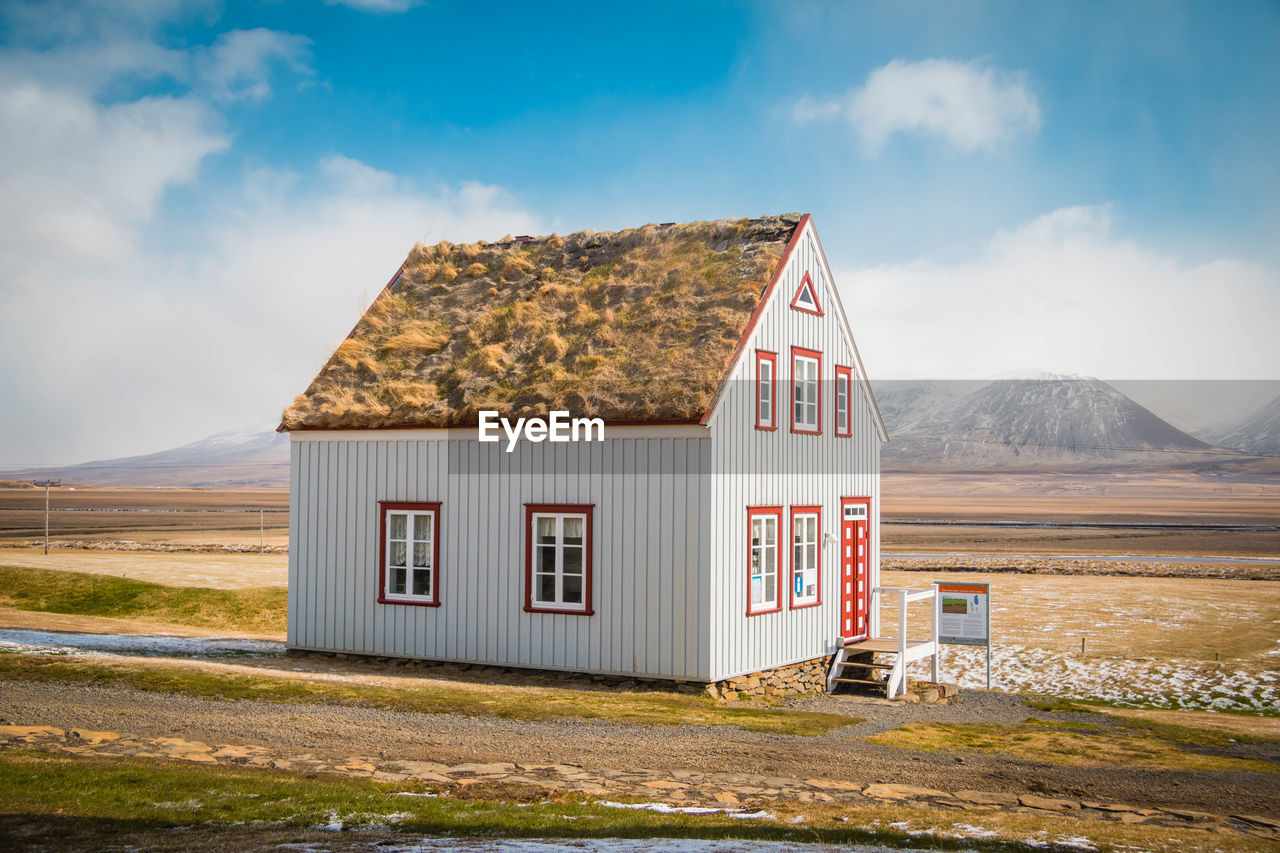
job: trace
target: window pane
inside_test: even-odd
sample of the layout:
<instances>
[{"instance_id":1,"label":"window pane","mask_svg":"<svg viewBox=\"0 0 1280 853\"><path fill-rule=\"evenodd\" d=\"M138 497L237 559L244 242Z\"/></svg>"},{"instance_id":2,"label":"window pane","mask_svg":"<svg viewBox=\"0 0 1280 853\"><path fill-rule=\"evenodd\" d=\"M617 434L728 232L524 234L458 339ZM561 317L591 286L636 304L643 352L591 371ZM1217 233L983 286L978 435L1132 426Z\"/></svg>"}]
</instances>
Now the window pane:
<instances>
[{"instance_id":1,"label":"window pane","mask_svg":"<svg viewBox=\"0 0 1280 853\"><path fill-rule=\"evenodd\" d=\"M405 542L392 542L390 545L390 557L389 562L391 566L397 566L402 567L406 565L407 546Z\"/></svg>"},{"instance_id":2,"label":"window pane","mask_svg":"<svg viewBox=\"0 0 1280 853\"><path fill-rule=\"evenodd\" d=\"M406 539L406 529L407 515L402 513L389 513L390 538L395 539Z\"/></svg>"},{"instance_id":3,"label":"window pane","mask_svg":"<svg viewBox=\"0 0 1280 853\"><path fill-rule=\"evenodd\" d=\"M415 570L413 573L413 595L430 596L431 592L430 583L431 579L429 570Z\"/></svg>"},{"instance_id":4,"label":"window pane","mask_svg":"<svg viewBox=\"0 0 1280 853\"><path fill-rule=\"evenodd\" d=\"M392 569L390 579L390 588L389 592L392 594L404 594L406 583L406 569L401 568Z\"/></svg>"},{"instance_id":5,"label":"window pane","mask_svg":"<svg viewBox=\"0 0 1280 853\"><path fill-rule=\"evenodd\" d=\"M429 514L417 514L414 518L413 532L415 541L421 541L425 542L430 541L433 532L434 516Z\"/></svg>"},{"instance_id":6,"label":"window pane","mask_svg":"<svg viewBox=\"0 0 1280 853\"><path fill-rule=\"evenodd\" d=\"M565 544L574 545L578 545L582 544L583 537L584 521L581 517L565 517L563 520L563 534Z\"/></svg>"},{"instance_id":7,"label":"window pane","mask_svg":"<svg viewBox=\"0 0 1280 853\"><path fill-rule=\"evenodd\" d=\"M541 602L551 603L555 602L555 575L536 575L537 581L537 600Z\"/></svg>"},{"instance_id":8,"label":"window pane","mask_svg":"<svg viewBox=\"0 0 1280 853\"><path fill-rule=\"evenodd\" d=\"M413 565L416 567L430 567L431 550L429 543L419 542L415 542L414 547L414 561Z\"/></svg>"},{"instance_id":9,"label":"window pane","mask_svg":"<svg viewBox=\"0 0 1280 853\"><path fill-rule=\"evenodd\" d=\"M554 543L556 540L556 519L553 517L540 516L536 518L537 541L540 543Z\"/></svg>"},{"instance_id":10,"label":"window pane","mask_svg":"<svg viewBox=\"0 0 1280 853\"><path fill-rule=\"evenodd\" d=\"M543 545L539 545L535 550L535 563L534 568L535 572L546 573L554 573L555 569L555 559L556 549L554 545L549 546Z\"/></svg>"},{"instance_id":11,"label":"window pane","mask_svg":"<svg viewBox=\"0 0 1280 853\"><path fill-rule=\"evenodd\" d=\"M583 549L579 547L566 546L563 551L563 570L566 575L580 575L583 571Z\"/></svg>"},{"instance_id":12,"label":"window pane","mask_svg":"<svg viewBox=\"0 0 1280 853\"><path fill-rule=\"evenodd\" d=\"M567 604L581 604L583 600L583 579L581 575L566 575L563 580L563 592L564 596L563 601Z\"/></svg>"}]
</instances>

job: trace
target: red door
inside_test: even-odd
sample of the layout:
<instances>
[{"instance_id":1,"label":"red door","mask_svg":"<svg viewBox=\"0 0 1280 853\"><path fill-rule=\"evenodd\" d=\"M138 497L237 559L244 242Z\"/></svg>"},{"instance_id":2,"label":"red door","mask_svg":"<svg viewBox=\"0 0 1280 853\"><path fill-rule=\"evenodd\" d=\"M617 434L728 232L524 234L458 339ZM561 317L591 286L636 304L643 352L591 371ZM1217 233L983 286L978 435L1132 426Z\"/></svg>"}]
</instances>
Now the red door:
<instances>
[{"instance_id":1,"label":"red door","mask_svg":"<svg viewBox=\"0 0 1280 853\"><path fill-rule=\"evenodd\" d=\"M841 504L840 615L840 636L846 640L864 640L869 636L869 605L870 599L869 576L869 498L842 498Z\"/></svg>"}]
</instances>

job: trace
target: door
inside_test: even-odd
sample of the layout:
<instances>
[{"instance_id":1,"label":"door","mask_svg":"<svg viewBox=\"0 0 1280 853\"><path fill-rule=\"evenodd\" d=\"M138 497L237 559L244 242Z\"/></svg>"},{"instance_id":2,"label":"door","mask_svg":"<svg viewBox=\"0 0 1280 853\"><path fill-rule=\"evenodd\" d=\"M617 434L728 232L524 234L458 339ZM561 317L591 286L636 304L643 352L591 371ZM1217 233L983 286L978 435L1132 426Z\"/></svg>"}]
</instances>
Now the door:
<instances>
[{"instance_id":1,"label":"door","mask_svg":"<svg viewBox=\"0 0 1280 853\"><path fill-rule=\"evenodd\" d=\"M846 640L863 640L869 637L869 615L870 595L869 572L870 541L869 536L869 498L841 498L840 601L839 635Z\"/></svg>"}]
</instances>

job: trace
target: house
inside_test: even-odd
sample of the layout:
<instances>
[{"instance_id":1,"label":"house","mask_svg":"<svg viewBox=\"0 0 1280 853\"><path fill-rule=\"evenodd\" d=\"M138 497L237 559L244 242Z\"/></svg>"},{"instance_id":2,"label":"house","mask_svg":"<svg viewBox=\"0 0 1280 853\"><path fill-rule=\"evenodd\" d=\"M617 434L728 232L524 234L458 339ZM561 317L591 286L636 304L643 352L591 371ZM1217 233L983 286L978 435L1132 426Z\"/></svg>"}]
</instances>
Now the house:
<instances>
[{"instance_id":1,"label":"house","mask_svg":"<svg viewBox=\"0 0 1280 853\"><path fill-rule=\"evenodd\" d=\"M840 652L833 676L860 659L843 647L880 636L872 592L879 579L879 459L885 431L811 217L788 215L457 245L418 245L309 387L284 413L281 427L292 437L288 646L294 649L500 665L759 688L759 673L786 686L826 688L829 662ZM481 418L547 418L556 410L603 424L603 434L567 441L541 440L548 427L482 442Z\"/></svg>"}]
</instances>

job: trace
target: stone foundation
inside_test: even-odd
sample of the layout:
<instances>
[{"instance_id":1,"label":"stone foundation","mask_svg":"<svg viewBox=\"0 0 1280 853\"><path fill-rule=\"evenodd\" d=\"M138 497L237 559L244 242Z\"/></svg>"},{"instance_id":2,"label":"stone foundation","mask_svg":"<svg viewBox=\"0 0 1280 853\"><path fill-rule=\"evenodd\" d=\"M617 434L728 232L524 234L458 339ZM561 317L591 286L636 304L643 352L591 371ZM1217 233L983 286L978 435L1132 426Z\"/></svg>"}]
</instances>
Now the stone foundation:
<instances>
[{"instance_id":1,"label":"stone foundation","mask_svg":"<svg viewBox=\"0 0 1280 853\"><path fill-rule=\"evenodd\" d=\"M780 695L790 693L826 693L827 679L832 657L831 655L804 662L765 670L707 685L707 692L718 699L738 699L741 695L754 696Z\"/></svg>"}]
</instances>

